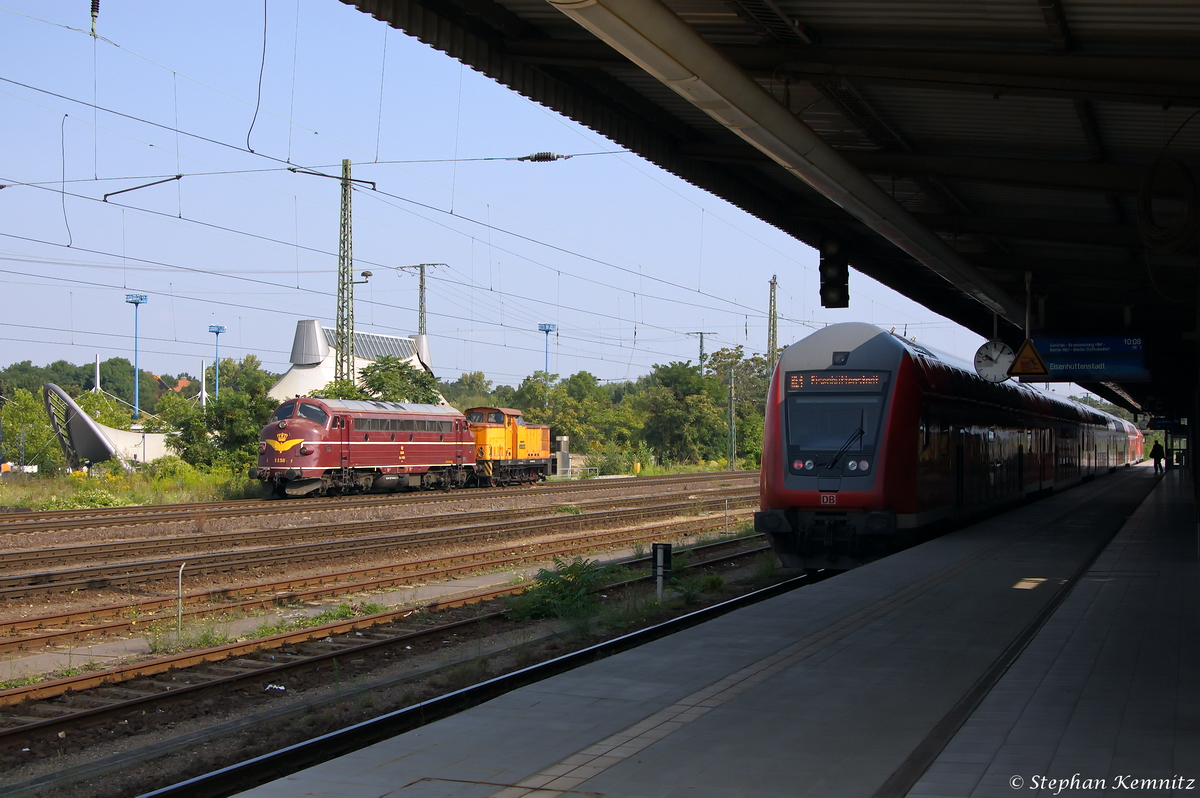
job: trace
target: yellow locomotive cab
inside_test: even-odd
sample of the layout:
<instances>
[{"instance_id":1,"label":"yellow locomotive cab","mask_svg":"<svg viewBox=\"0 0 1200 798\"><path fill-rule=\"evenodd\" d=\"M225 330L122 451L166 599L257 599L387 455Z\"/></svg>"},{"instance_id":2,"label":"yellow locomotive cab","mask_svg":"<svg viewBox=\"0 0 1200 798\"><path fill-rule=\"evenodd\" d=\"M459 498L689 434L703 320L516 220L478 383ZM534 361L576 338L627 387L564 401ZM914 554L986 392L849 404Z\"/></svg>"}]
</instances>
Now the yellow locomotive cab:
<instances>
[{"instance_id":1,"label":"yellow locomotive cab","mask_svg":"<svg viewBox=\"0 0 1200 798\"><path fill-rule=\"evenodd\" d=\"M536 481L545 478L549 471L550 455L550 426L527 424L521 411L511 408L479 407L467 410L465 414L473 437L478 473L495 484Z\"/></svg>"}]
</instances>

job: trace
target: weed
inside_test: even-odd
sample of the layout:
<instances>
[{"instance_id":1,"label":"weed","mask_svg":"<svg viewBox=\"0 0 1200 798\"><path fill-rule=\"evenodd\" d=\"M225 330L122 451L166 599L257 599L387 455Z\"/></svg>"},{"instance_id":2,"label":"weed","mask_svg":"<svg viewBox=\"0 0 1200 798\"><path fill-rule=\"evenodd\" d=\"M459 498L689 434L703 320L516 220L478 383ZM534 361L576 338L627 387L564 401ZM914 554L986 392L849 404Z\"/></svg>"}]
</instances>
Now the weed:
<instances>
[{"instance_id":1,"label":"weed","mask_svg":"<svg viewBox=\"0 0 1200 798\"><path fill-rule=\"evenodd\" d=\"M181 634L177 629L175 620L164 619L148 624L143 633L152 654L167 654L196 649L210 648L234 642L225 631L216 628L216 622L212 619L207 619L195 624L184 627Z\"/></svg>"},{"instance_id":2,"label":"weed","mask_svg":"<svg viewBox=\"0 0 1200 798\"><path fill-rule=\"evenodd\" d=\"M564 618L587 617L594 611L597 602L591 591L600 586L606 570L597 562L577 556L569 562L559 558L554 559L555 570L540 569L535 577L535 585L523 594L506 598L512 617L518 620L526 620L538 618Z\"/></svg>"},{"instance_id":3,"label":"weed","mask_svg":"<svg viewBox=\"0 0 1200 798\"><path fill-rule=\"evenodd\" d=\"M634 557L638 559L644 558L646 555L646 551L645 544L640 541L634 544L633 551Z\"/></svg>"},{"instance_id":4,"label":"weed","mask_svg":"<svg viewBox=\"0 0 1200 798\"><path fill-rule=\"evenodd\" d=\"M564 505L557 508L556 512L560 513L578 515L583 513L582 509L578 507L570 505Z\"/></svg>"},{"instance_id":5,"label":"weed","mask_svg":"<svg viewBox=\"0 0 1200 798\"><path fill-rule=\"evenodd\" d=\"M694 577L686 578L673 578L670 583L672 588L677 591L685 605L697 604L702 593L719 591L723 586L725 582L719 574L703 574Z\"/></svg>"},{"instance_id":6,"label":"weed","mask_svg":"<svg viewBox=\"0 0 1200 798\"><path fill-rule=\"evenodd\" d=\"M265 622L246 634L247 639L267 637L300 630L361 616L378 614L387 610L385 606L368 602L363 603L343 604L314 616L297 618L272 624Z\"/></svg>"},{"instance_id":7,"label":"weed","mask_svg":"<svg viewBox=\"0 0 1200 798\"><path fill-rule=\"evenodd\" d=\"M645 590L636 590L627 592L620 598L601 607L599 614L599 624L605 628L616 631L621 631L634 624L651 620L663 612L653 592Z\"/></svg>"},{"instance_id":8,"label":"weed","mask_svg":"<svg viewBox=\"0 0 1200 798\"><path fill-rule=\"evenodd\" d=\"M755 556L754 563L754 578L756 581L763 582L769 581L774 578L778 565L777 559L773 553L768 551L764 551Z\"/></svg>"},{"instance_id":9,"label":"weed","mask_svg":"<svg viewBox=\"0 0 1200 798\"><path fill-rule=\"evenodd\" d=\"M4 681L0 681L0 690L7 690L37 684L45 680L39 676L25 676Z\"/></svg>"},{"instance_id":10,"label":"weed","mask_svg":"<svg viewBox=\"0 0 1200 798\"><path fill-rule=\"evenodd\" d=\"M428 684L434 688L455 690L475 684L487 677L487 658L476 658L453 666L439 672L428 679Z\"/></svg>"},{"instance_id":11,"label":"weed","mask_svg":"<svg viewBox=\"0 0 1200 798\"><path fill-rule=\"evenodd\" d=\"M55 670L50 675L52 678L57 679L69 678L91 672L103 670L108 667L106 664L97 662L89 662L82 665L76 666L70 666Z\"/></svg>"}]
</instances>

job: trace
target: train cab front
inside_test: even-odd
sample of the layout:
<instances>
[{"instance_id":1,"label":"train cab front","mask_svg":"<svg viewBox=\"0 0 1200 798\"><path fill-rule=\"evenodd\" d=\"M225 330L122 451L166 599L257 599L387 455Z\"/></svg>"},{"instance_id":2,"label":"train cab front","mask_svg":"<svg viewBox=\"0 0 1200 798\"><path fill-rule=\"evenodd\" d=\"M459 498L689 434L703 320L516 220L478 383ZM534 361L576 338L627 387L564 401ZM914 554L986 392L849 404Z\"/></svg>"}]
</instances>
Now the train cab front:
<instances>
[{"instance_id":1,"label":"train cab front","mask_svg":"<svg viewBox=\"0 0 1200 798\"><path fill-rule=\"evenodd\" d=\"M322 460L322 450L332 447L327 444L330 415L318 400L299 398L282 403L262 431L260 438L258 464L249 474L250 478L262 481L266 493L280 497L288 496L299 497L323 491L327 487L322 477L328 467Z\"/></svg>"},{"instance_id":2,"label":"train cab front","mask_svg":"<svg viewBox=\"0 0 1200 798\"><path fill-rule=\"evenodd\" d=\"M894 380L899 364L897 349L882 342L847 340L844 329L841 337L815 334L785 351L773 379L764 434L760 510L755 516L755 530L765 535L786 568L845 570L892 552L896 532L896 512L885 499L884 481L888 423ZM880 330L850 330L875 340ZM869 327L865 325L836 325L840 327Z\"/></svg>"}]
</instances>

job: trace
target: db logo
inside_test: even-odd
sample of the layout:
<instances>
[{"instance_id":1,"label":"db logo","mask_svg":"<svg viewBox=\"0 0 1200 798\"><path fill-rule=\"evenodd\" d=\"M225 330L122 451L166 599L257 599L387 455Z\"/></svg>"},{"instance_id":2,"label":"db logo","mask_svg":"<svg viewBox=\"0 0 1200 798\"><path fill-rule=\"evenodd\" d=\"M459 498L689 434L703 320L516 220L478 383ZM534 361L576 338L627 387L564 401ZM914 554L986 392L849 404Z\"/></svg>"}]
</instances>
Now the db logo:
<instances>
[{"instance_id":1,"label":"db logo","mask_svg":"<svg viewBox=\"0 0 1200 798\"><path fill-rule=\"evenodd\" d=\"M830 494L820 494L820 505L837 505L837 494L828 493Z\"/></svg>"}]
</instances>

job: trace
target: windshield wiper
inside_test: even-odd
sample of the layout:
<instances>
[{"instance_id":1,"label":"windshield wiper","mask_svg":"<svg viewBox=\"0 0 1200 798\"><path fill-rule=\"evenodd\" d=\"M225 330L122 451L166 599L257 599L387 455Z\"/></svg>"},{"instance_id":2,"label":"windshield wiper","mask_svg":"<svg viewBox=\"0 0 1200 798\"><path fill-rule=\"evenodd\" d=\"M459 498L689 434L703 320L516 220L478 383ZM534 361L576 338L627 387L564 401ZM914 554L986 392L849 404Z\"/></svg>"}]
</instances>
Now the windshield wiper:
<instances>
[{"instance_id":1,"label":"windshield wiper","mask_svg":"<svg viewBox=\"0 0 1200 798\"><path fill-rule=\"evenodd\" d=\"M850 436L825 466L827 468L831 470L836 466L838 461L855 441L861 439L865 434L865 411L860 411L860 423L858 427Z\"/></svg>"}]
</instances>

